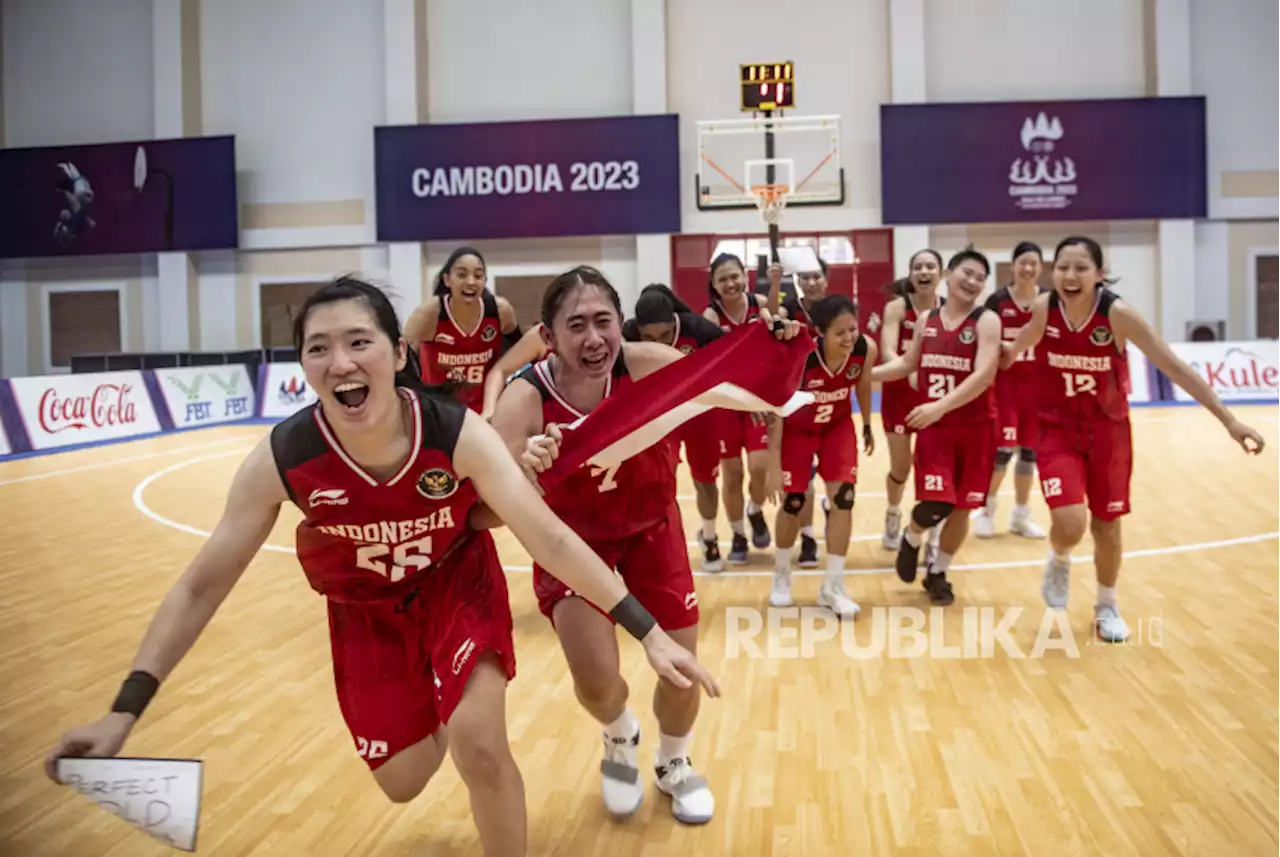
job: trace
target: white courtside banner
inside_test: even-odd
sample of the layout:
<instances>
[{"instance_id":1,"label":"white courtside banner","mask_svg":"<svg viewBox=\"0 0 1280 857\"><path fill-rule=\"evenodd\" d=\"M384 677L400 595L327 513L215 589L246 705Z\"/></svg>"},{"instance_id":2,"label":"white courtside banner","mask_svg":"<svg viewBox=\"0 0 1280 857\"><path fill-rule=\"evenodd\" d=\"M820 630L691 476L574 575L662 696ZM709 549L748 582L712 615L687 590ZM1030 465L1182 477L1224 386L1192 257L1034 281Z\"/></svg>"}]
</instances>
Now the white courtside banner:
<instances>
[{"instance_id":1,"label":"white courtside banner","mask_svg":"<svg viewBox=\"0 0 1280 857\"><path fill-rule=\"evenodd\" d=\"M262 417L284 418L314 403L318 398L307 382L300 363L268 363L262 390L262 409L261 413Z\"/></svg>"},{"instance_id":2,"label":"white courtside banner","mask_svg":"<svg viewBox=\"0 0 1280 857\"><path fill-rule=\"evenodd\" d=\"M1192 342L1170 343L1175 354L1189 364L1203 378L1224 402L1248 400L1280 401L1280 344L1275 339L1249 342ZM1173 388L1176 401L1195 401L1190 395L1175 384Z\"/></svg>"},{"instance_id":3,"label":"white courtside banner","mask_svg":"<svg viewBox=\"0 0 1280 857\"><path fill-rule=\"evenodd\" d=\"M245 364L229 364L220 366L207 366L158 369L154 373L175 428L205 425L244 419L254 416L256 412L256 395Z\"/></svg>"},{"instance_id":4,"label":"white courtside banner","mask_svg":"<svg viewBox=\"0 0 1280 857\"><path fill-rule=\"evenodd\" d=\"M186 851L195 851L202 799L202 762L198 760L127 758L82 758L66 757L58 760L56 774L59 781L135 827L167 845Z\"/></svg>"},{"instance_id":5,"label":"white courtside banner","mask_svg":"<svg viewBox=\"0 0 1280 857\"><path fill-rule=\"evenodd\" d=\"M10 379L18 409L34 449L44 449L159 432L161 428L140 371L55 375Z\"/></svg>"},{"instance_id":6,"label":"white courtside banner","mask_svg":"<svg viewBox=\"0 0 1280 857\"><path fill-rule=\"evenodd\" d=\"M1131 391L1127 399L1131 402L1150 402L1153 398L1152 394L1148 361L1143 352L1131 344L1128 344L1126 349L1130 375Z\"/></svg>"}]
</instances>

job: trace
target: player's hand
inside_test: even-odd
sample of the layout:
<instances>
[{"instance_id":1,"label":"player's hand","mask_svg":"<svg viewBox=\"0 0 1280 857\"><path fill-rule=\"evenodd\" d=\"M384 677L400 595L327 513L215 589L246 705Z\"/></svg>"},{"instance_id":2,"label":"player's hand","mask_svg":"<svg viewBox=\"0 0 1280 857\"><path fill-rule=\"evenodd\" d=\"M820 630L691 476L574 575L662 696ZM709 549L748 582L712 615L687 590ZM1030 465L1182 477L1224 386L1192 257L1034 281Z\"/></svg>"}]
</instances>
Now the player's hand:
<instances>
[{"instance_id":1,"label":"player's hand","mask_svg":"<svg viewBox=\"0 0 1280 857\"><path fill-rule=\"evenodd\" d=\"M772 262L767 269L767 276L771 285L780 285L784 275L784 270L781 264L777 262Z\"/></svg>"},{"instance_id":2,"label":"player's hand","mask_svg":"<svg viewBox=\"0 0 1280 857\"><path fill-rule=\"evenodd\" d=\"M1228 427L1228 431L1234 441L1240 445L1247 453L1255 455L1260 454L1265 446L1265 442L1257 431L1237 420L1232 422Z\"/></svg>"},{"instance_id":3,"label":"player's hand","mask_svg":"<svg viewBox=\"0 0 1280 857\"><path fill-rule=\"evenodd\" d=\"M546 427L546 434L534 436L527 439L525 449L520 458L520 464L526 475L536 486L538 474L549 470L558 456L562 435L558 425L549 422Z\"/></svg>"},{"instance_id":4,"label":"player's hand","mask_svg":"<svg viewBox=\"0 0 1280 857\"><path fill-rule=\"evenodd\" d=\"M793 339L798 336L803 327L799 322L774 316L766 309L761 308L760 315L762 322L773 329L776 338L781 341Z\"/></svg>"},{"instance_id":5,"label":"player's hand","mask_svg":"<svg viewBox=\"0 0 1280 857\"><path fill-rule=\"evenodd\" d=\"M940 402L932 402L915 407L906 418L907 425L914 429L919 430L934 424L945 414Z\"/></svg>"},{"instance_id":6,"label":"player's hand","mask_svg":"<svg viewBox=\"0 0 1280 857\"><path fill-rule=\"evenodd\" d=\"M863 426L863 431L864 453L869 456L873 454L875 447L874 433L872 428L869 424Z\"/></svg>"},{"instance_id":7,"label":"player's hand","mask_svg":"<svg viewBox=\"0 0 1280 857\"><path fill-rule=\"evenodd\" d=\"M44 761L45 774L54 782L58 782L56 768L58 759L64 757L110 757L118 755L137 720L132 714L120 713L111 713L94 722L65 733Z\"/></svg>"},{"instance_id":8,"label":"player's hand","mask_svg":"<svg viewBox=\"0 0 1280 857\"><path fill-rule=\"evenodd\" d=\"M695 683L701 686L710 698L720 697L721 693L718 684L708 671L700 664L694 654L677 643L656 625L642 641L649 663L658 675L680 689L687 689L693 687Z\"/></svg>"},{"instance_id":9,"label":"player's hand","mask_svg":"<svg viewBox=\"0 0 1280 857\"><path fill-rule=\"evenodd\" d=\"M767 469L766 478L766 502L772 503L781 504L784 498L783 488L785 480L781 465L772 465Z\"/></svg>"}]
</instances>

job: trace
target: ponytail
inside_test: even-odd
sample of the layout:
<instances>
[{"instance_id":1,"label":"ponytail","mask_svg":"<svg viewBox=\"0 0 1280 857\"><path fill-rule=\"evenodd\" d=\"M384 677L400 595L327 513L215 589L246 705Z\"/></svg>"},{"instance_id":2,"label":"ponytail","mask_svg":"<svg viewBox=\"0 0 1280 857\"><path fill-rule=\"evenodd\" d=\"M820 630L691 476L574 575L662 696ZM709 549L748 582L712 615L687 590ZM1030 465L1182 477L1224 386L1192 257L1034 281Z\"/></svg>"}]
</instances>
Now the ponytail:
<instances>
[{"instance_id":1,"label":"ponytail","mask_svg":"<svg viewBox=\"0 0 1280 857\"><path fill-rule=\"evenodd\" d=\"M644 287L635 307L635 321L641 325L670 322L676 313L692 313L691 308L664 284L656 283Z\"/></svg>"}]
</instances>

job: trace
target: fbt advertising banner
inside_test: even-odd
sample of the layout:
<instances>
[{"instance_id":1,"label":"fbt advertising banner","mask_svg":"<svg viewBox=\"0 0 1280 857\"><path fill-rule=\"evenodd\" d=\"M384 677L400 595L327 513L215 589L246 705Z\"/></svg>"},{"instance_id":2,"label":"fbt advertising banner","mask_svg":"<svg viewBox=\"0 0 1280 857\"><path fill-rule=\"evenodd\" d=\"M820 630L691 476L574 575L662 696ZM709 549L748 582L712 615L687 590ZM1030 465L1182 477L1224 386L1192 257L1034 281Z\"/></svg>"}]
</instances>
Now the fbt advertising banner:
<instances>
[{"instance_id":1,"label":"fbt advertising banner","mask_svg":"<svg viewBox=\"0 0 1280 857\"><path fill-rule=\"evenodd\" d=\"M1170 343L1173 351L1207 381L1216 394L1225 402L1256 400L1273 401L1280 400L1280 343L1274 339L1250 342L1192 342ZM1188 393L1176 385L1172 385L1176 401L1195 401Z\"/></svg>"},{"instance_id":2,"label":"fbt advertising banner","mask_svg":"<svg viewBox=\"0 0 1280 857\"><path fill-rule=\"evenodd\" d=\"M272 418L285 418L317 401L317 396L308 383L300 363L268 363L261 368L261 409L260 416Z\"/></svg>"},{"instance_id":3,"label":"fbt advertising banner","mask_svg":"<svg viewBox=\"0 0 1280 857\"><path fill-rule=\"evenodd\" d=\"M44 449L160 432L161 428L141 371L43 376L11 379L10 383L19 413L33 448Z\"/></svg>"},{"instance_id":4,"label":"fbt advertising banner","mask_svg":"<svg viewBox=\"0 0 1280 857\"><path fill-rule=\"evenodd\" d=\"M381 127L374 129L378 240L405 241L617 234L678 233L681 229L678 118L675 114L569 120Z\"/></svg>"},{"instance_id":5,"label":"fbt advertising banner","mask_svg":"<svg viewBox=\"0 0 1280 857\"><path fill-rule=\"evenodd\" d=\"M1201 218L1207 216L1206 105L1202 96L1103 100L882 105L880 120L883 222L889 224L989 223L1113 219Z\"/></svg>"},{"instance_id":6,"label":"fbt advertising banner","mask_svg":"<svg viewBox=\"0 0 1280 857\"><path fill-rule=\"evenodd\" d=\"M155 370L154 374L174 427L180 428L247 419L256 414L256 397L254 387L244 364L172 368Z\"/></svg>"}]
</instances>

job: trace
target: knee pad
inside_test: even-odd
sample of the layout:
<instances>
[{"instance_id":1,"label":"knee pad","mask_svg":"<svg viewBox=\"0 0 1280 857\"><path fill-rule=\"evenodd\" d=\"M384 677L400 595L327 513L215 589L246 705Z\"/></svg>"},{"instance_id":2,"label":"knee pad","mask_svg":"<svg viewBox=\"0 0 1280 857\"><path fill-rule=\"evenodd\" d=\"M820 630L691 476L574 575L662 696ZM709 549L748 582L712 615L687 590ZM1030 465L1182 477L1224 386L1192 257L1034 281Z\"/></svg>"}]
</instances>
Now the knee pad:
<instances>
[{"instance_id":1,"label":"knee pad","mask_svg":"<svg viewBox=\"0 0 1280 857\"><path fill-rule=\"evenodd\" d=\"M1007 466L1014 454L1014 449L1010 448L999 448L996 453L995 460L995 465L996 469L1003 471Z\"/></svg>"},{"instance_id":2,"label":"knee pad","mask_svg":"<svg viewBox=\"0 0 1280 857\"><path fill-rule=\"evenodd\" d=\"M1033 473L1035 469L1036 457L1035 450L1024 447L1019 449L1019 458L1016 467L1016 474L1022 474L1029 475Z\"/></svg>"},{"instance_id":3,"label":"knee pad","mask_svg":"<svg viewBox=\"0 0 1280 857\"><path fill-rule=\"evenodd\" d=\"M846 482L840 484L832 499L832 504L835 509L846 511L853 509L855 496L855 484Z\"/></svg>"},{"instance_id":4,"label":"knee pad","mask_svg":"<svg viewBox=\"0 0 1280 857\"><path fill-rule=\"evenodd\" d=\"M794 492L786 494L781 510L788 514L795 515L799 515L805 503L806 496L804 492Z\"/></svg>"},{"instance_id":5,"label":"knee pad","mask_svg":"<svg viewBox=\"0 0 1280 857\"><path fill-rule=\"evenodd\" d=\"M938 501L924 501L917 504L912 511L912 521L921 528L927 530L935 526L947 517L954 508L954 504Z\"/></svg>"}]
</instances>

